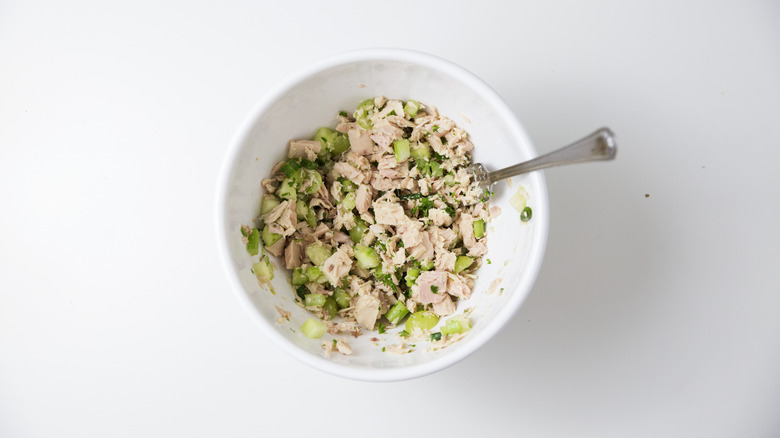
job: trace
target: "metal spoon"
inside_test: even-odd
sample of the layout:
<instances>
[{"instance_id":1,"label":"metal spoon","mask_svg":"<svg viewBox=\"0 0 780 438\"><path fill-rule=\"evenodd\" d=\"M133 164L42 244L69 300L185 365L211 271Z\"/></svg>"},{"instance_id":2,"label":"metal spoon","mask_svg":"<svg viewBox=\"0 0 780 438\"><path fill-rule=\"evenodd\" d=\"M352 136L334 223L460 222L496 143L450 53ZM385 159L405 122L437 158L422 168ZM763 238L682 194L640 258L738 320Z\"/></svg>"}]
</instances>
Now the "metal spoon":
<instances>
[{"instance_id":1,"label":"metal spoon","mask_svg":"<svg viewBox=\"0 0 780 438\"><path fill-rule=\"evenodd\" d=\"M497 181L533 171L550 167L599 160L611 160L615 158L617 147L614 135L609 128L603 127L591 134L567 146L524 162L496 171L488 172L481 163L472 164L467 170L473 171L475 178L483 192L490 191L492 187Z\"/></svg>"}]
</instances>

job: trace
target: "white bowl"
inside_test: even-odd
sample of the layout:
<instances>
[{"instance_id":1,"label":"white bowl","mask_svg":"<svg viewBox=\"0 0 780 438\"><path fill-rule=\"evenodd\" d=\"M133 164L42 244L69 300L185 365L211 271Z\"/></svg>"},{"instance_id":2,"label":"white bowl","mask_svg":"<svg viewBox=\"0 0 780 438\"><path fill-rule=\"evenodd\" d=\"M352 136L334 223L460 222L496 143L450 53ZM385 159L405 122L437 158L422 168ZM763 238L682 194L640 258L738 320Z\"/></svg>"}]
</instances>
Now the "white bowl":
<instances>
[{"instance_id":1,"label":"white bowl","mask_svg":"<svg viewBox=\"0 0 780 438\"><path fill-rule=\"evenodd\" d=\"M328 333L321 339L309 339L300 332L299 327L312 314L294 304L294 292L288 283L289 273L278 260L273 286L274 294L259 285L249 268L259 258L249 256L241 239L240 225L253 223L258 214L262 189L260 183L275 163L285 158L288 141L295 138L309 138L319 126L335 126L337 113L341 110L351 111L364 99L380 95L401 100L413 99L436 106L442 115L449 117L469 133L474 145L474 160L493 170L537 156L525 130L501 98L480 79L457 65L430 55L412 51L391 49L372 49L344 53L319 62L294 75L276 88L257 105L238 130L227 153L219 183L216 222L220 254L230 281L241 302L258 322L262 331L290 354L313 367L342 377L373 381L391 381L418 377L440 370L461 360L484 344L510 320L531 290L543 259L548 229L548 201L543 173L537 172L515 178L513 189L505 182L497 183L495 199L490 204L500 206L503 213L488 226L488 262L481 267L472 298L458 303L458 313L471 307L473 328L464 339L445 349L430 352L426 341L416 344L412 353L399 355L382 352L382 346L399 342L394 332L378 336L376 332L349 339L354 351L350 357L335 353L325 358L320 345L333 339ZM508 200L521 184L527 190L534 217L527 223L520 222L518 213L509 206ZM292 312L291 321L280 323L275 305ZM496 280L495 293L486 293Z\"/></svg>"}]
</instances>

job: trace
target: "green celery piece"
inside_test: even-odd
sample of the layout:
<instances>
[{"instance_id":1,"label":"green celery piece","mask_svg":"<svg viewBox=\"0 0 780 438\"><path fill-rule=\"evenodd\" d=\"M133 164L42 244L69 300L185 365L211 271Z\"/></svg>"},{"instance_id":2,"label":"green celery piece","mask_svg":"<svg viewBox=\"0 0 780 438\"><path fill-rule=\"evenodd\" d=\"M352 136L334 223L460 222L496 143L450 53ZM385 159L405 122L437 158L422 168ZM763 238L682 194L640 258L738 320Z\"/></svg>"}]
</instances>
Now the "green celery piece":
<instances>
[{"instance_id":1,"label":"green celery piece","mask_svg":"<svg viewBox=\"0 0 780 438\"><path fill-rule=\"evenodd\" d=\"M386 315L387 319L394 325L398 325L398 323L410 312L402 301L397 301L389 310Z\"/></svg>"},{"instance_id":2,"label":"green celery piece","mask_svg":"<svg viewBox=\"0 0 780 438\"><path fill-rule=\"evenodd\" d=\"M302 333L308 337L314 339L319 339L326 333L327 329L326 325L321 321L317 319L312 318L308 318L304 323L301 328Z\"/></svg>"},{"instance_id":3,"label":"green celery piece","mask_svg":"<svg viewBox=\"0 0 780 438\"><path fill-rule=\"evenodd\" d=\"M260 233L256 228L253 228L247 237L247 241L246 248L249 255L253 256L257 255L259 251L259 247Z\"/></svg>"},{"instance_id":4,"label":"green celery piece","mask_svg":"<svg viewBox=\"0 0 780 438\"><path fill-rule=\"evenodd\" d=\"M269 224L265 226L262 232L262 238L265 246L270 246L277 242L277 241L283 237L281 234L273 233L270 232Z\"/></svg>"},{"instance_id":5,"label":"green celery piece","mask_svg":"<svg viewBox=\"0 0 780 438\"><path fill-rule=\"evenodd\" d=\"M470 257L466 256L458 256L454 266L453 273L458 273L466 269L472 265L474 261L474 259Z\"/></svg>"},{"instance_id":6,"label":"green celery piece","mask_svg":"<svg viewBox=\"0 0 780 438\"><path fill-rule=\"evenodd\" d=\"M323 306L326 301L326 296L322 294L306 294L304 297L304 303L306 307L315 307Z\"/></svg>"},{"instance_id":7,"label":"green celery piece","mask_svg":"<svg viewBox=\"0 0 780 438\"><path fill-rule=\"evenodd\" d=\"M344 308L349 307L351 303L351 299L348 293L344 289L338 288L334 290L334 296L335 300L339 307Z\"/></svg>"},{"instance_id":8,"label":"green celery piece","mask_svg":"<svg viewBox=\"0 0 780 438\"><path fill-rule=\"evenodd\" d=\"M396 161L400 163L409 159L411 155L410 149L410 145L409 140L405 139L394 140L394 152Z\"/></svg>"},{"instance_id":9,"label":"green celery piece","mask_svg":"<svg viewBox=\"0 0 780 438\"><path fill-rule=\"evenodd\" d=\"M437 325L439 319L438 316L433 313L429 311L420 311L412 314L407 320L405 326L406 331L410 333L416 328L419 328L425 331L431 329Z\"/></svg>"}]
</instances>

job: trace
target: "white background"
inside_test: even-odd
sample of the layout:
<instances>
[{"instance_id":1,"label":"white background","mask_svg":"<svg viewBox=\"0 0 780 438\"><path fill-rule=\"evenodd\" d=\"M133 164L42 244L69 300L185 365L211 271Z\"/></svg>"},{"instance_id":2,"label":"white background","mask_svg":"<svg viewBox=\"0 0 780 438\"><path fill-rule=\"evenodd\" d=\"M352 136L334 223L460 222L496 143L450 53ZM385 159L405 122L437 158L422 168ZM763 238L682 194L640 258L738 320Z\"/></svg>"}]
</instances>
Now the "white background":
<instances>
[{"instance_id":1,"label":"white background","mask_svg":"<svg viewBox=\"0 0 780 438\"><path fill-rule=\"evenodd\" d=\"M780 437L780 141L780 1L371 2L31 1L2 0L0 8L0 437L514 436L555 437ZM331 377L295 361L265 338L230 290L216 251L213 211L218 170L230 138L252 106L279 81L313 61L343 50L375 46L412 48L442 56L474 72L499 92L525 125L540 152L549 151L606 124L618 135L618 160L546 171L552 210L548 252L536 286L515 319L495 339L465 361L432 376L400 383L372 384Z\"/></svg>"}]
</instances>

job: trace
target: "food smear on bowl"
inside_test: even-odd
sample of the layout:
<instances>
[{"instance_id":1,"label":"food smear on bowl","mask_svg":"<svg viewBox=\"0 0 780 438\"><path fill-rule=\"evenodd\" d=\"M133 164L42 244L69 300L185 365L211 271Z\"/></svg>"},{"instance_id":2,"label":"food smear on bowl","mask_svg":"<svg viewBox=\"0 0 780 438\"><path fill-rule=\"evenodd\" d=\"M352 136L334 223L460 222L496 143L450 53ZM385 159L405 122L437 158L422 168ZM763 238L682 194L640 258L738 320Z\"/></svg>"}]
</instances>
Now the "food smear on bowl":
<instances>
[{"instance_id":1,"label":"food smear on bowl","mask_svg":"<svg viewBox=\"0 0 780 438\"><path fill-rule=\"evenodd\" d=\"M410 339L427 339L441 346L461 338L472 326L465 313L456 314L459 300L470 298L477 272L487 251L487 225L491 220L490 195L482 192L468 169L474 147L467 133L433 106L414 101L389 100L382 96L360 102L351 114L340 110L337 127L319 127L311 139L290 140L287 159L275 165L262 184L264 190L255 229L246 225L242 230L249 254L261 257L253 269L262 285L274 278L266 253L279 258L289 272L296 303L310 311L318 320L308 320L305 332L318 339L324 332L357 336L366 331L391 332ZM326 347L327 352L351 353L344 339Z\"/></svg>"}]
</instances>

